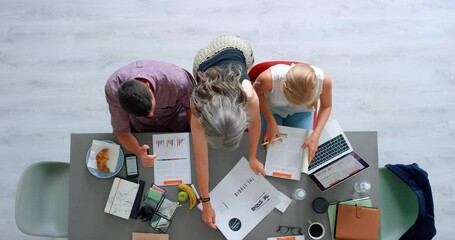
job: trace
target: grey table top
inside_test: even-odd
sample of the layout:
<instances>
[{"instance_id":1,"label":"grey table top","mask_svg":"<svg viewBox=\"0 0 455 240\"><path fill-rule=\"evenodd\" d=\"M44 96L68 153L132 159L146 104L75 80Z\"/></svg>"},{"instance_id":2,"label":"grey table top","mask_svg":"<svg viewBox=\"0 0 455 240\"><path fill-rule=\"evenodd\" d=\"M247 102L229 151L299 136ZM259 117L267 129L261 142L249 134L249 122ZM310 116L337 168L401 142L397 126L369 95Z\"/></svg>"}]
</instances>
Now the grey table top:
<instances>
[{"instance_id":1,"label":"grey table top","mask_svg":"<svg viewBox=\"0 0 455 240\"><path fill-rule=\"evenodd\" d=\"M377 132L345 132L353 148L371 166L365 170L342 183L325 192L321 192L308 176L303 174L300 182L270 177L266 177L277 189L290 197L292 190L298 187L302 187L307 191L307 196L304 200L292 202L284 213L274 210L264 219L244 239L266 239L267 237L280 236L276 231L278 225L298 226L302 228L306 239L310 239L306 230L309 225L308 220L321 222L326 227L326 233L323 239L331 239L328 233L329 227L327 214L317 214L312 210L311 205L314 198L323 197L330 201L336 201L360 197L369 196L374 207L379 207L378 164L378 155ZM69 239L82 239L86 240L95 239L131 239L132 231L143 232L153 232L153 230L140 220L131 219L126 220L104 213L104 208L114 178L100 179L94 176L86 168L86 154L91 145L92 139L117 141L112 134L71 134L69 222ZM201 212L195 208L189 211L187 202L178 210L168 233L173 240L184 239L225 239L220 231L209 229L200 217ZM241 157L248 155L247 139L245 135L240 146L236 151L227 152L222 150L209 149L210 169L210 190L228 173ZM353 187L354 183L360 180L367 180L371 182L373 187L369 193L362 195L354 192ZM151 185L153 181L153 168L145 168L139 163L140 179L146 182L146 187ZM141 144L147 144L152 146L152 134L148 133L135 134ZM177 202L177 194L178 190L176 186L166 187L166 198ZM260 161L265 162L265 151L261 146L258 150L257 157ZM194 181L196 176L194 164L192 162L192 177ZM126 176L124 167L117 176Z\"/></svg>"}]
</instances>

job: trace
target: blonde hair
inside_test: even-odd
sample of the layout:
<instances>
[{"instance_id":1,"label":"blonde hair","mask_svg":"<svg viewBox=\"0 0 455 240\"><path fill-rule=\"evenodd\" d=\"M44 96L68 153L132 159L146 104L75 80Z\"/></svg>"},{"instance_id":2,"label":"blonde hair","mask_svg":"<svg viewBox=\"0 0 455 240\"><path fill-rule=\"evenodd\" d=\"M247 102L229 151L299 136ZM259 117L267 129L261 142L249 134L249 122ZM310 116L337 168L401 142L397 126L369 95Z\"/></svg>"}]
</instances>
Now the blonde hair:
<instances>
[{"instance_id":1,"label":"blonde hair","mask_svg":"<svg viewBox=\"0 0 455 240\"><path fill-rule=\"evenodd\" d=\"M302 105L313 106L317 101L319 97L319 87L320 83L313 68L310 65L303 63L299 64L296 64L291 67L287 73L283 82L283 92L285 97L291 104L298 105Z\"/></svg>"},{"instance_id":2,"label":"blonde hair","mask_svg":"<svg viewBox=\"0 0 455 240\"><path fill-rule=\"evenodd\" d=\"M208 143L215 148L223 148L228 150L232 150L238 147L242 138L244 130L248 127L248 115L246 107L246 103L247 99L246 95L243 91L240 82L241 74L240 67L234 66L230 66L226 69L221 69L217 67L212 67L203 72L198 72L201 82L193 89L193 93L191 97L191 106L194 114L198 119L205 131L205 135Z\"/></svg>"}]
</instances>

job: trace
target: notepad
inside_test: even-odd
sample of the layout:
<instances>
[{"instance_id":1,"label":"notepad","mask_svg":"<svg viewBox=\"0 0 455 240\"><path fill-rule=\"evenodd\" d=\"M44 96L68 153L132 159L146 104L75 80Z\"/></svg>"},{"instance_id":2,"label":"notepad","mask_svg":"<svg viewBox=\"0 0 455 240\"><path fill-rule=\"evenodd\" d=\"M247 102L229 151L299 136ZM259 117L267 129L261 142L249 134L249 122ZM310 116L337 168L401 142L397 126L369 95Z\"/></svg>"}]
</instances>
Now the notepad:
<instances>
[{"instance_id":1,"label":"notepad","mask_svg":"<svg viewBox=\"0 0 455 240\"><path fill-rule=\"evenodd\" d=\"M337 214L335 228L335 238L338 239L365 240L377 240L379 235L380 215L380 210L377 208L360 206L359 204L353 205L355 206L344 204L337 204Z\"/></svg>"},{"instance_id":2,"label":"notepad","mask_svg":"<svg viewBox=\"0 0 455 240\"><path fill-rule=\"evenodd\" d=\"M126 180L116 177L114 180L104 211L105 212L122 218L128 220L131 214L131 213L139 187L139 184Z\"/></svg>"},{"instance_id":3,"label":"notepad","mask_svg":"<svg viewBox=\"0 0 455 240\"><path fill-rule=\"evenodd\" d=\"M331 234L332 239L334 239L335 231L336 215L337 207L337 203L333 204L330 204L327 211L328 216ZM364 198L351 200L340 202L339 201L340 204L353 205L358 204L365 207L370 207L372 206L371 199L367 197L368 198Z\"/></svg>"}]
</instances>

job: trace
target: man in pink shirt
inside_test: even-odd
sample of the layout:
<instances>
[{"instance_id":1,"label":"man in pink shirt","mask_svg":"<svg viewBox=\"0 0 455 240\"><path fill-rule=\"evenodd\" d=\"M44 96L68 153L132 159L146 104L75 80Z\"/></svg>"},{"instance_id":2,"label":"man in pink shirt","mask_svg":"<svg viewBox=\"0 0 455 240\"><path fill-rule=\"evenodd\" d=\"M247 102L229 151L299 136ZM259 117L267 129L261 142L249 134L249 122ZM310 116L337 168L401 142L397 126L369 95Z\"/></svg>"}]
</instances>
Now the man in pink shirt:
<instances>
[{"instance_id":1,"label":"man in pink shirt","mask_svg":"<svg viewBox=\"0 0 455 240\"><path fill-rule=\"evenodd\" d=\"M127 65L121 68L112 74L105 85L105 94L111 116L111 123L114 134L122 146L137 156L141 161L143 165L149 167L153 166L156 155L147 153L149 146L144 144L140 145L132 132L181 132L189 130L190 108L189 97L190 99L192 89L195 83L191 75L185 70L173 64L156 61L146 60L140 60Z\"/></svg>"}]
</instances>

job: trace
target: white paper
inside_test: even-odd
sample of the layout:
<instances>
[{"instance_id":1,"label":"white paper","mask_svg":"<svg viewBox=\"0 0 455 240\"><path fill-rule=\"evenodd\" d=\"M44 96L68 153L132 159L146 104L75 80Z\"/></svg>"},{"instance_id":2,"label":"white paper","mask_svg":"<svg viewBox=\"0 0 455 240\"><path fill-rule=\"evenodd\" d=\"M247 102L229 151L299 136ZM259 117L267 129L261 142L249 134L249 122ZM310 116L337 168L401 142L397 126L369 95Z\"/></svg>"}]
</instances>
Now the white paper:
<instances>
[{"instance_id":1,"label":"white paper","mask_svg":"<svg viewBox=\"0 0 455 240\"><path fill-rule=\"evenodd\" d=\"M114 173L116 170L118 160L119 156L120 147L118 144L106 142L105 141L93 140L92 143L89 160L88 159L87 166L91 168L98 169L97 166L96 157L97 153L101 151L102 149L107 148L109 149L109 159L106 163L107 167L109 167L110 172Z\"/></svg>"},{"instance_id":2,"label":"white paper","mask_svg":"<svg viewBox=\"0 0 455 240\"><path fill-rule=\"evenodd\" d=\"M139 188L139 184L122 179L116 177L114 180L104 211L105 212L128 220L130 216L135 199Z\"/></svg>"},{"instance_id":3,"label":"white paper","mask_svg":"<svg viewBox=\"0 0 455 240\"><path fill-rule=\"evenodd\" d=\"M292 201L292 199L291 199L281 192L278 193L280 193L279 197L280 201L278 205L277 204L276 209L283 213L284 213L286 209L287 209L289 205Z\"/></svg>"},{"instance_id":4,"label":"white paper","mask_svg":"<svg viewBox=\"0 0 455 240\"><path fill-rule=\"evenodd\" d=\"M265 165L265 175L293 180L300 180L303 161L303 152L302 145L306 139L306 135L309 130L307 129L294 128L282 126L278 126L283 141L276 141L272 144L270 144L267 153Z\"/></svg>"},{"instance_id":5,"label":"white paper","mask_svg":"<svg viewBox=\"0 0 455 240\"><path fill-rule=\"evenodd\" d=\"M170 134L153 134L153 153L157 155L154 166L154 183L161 186L168 185L177 185L181 183L190 184L191 182L191 167L190 154L189 133L174 133Z\"/></svg>"},{"instance_id":6,"label":"white paper","mask_svg":"<svg viewBox=\"0 0 455 240\"><path fill-rule=\"evenodd\" d=\"M305 236L303 235L298 235L294 236L290 236L274 237L268 237L267 240L305 240Z\"/></svg>"},{"instance_id":7,"label":"white paper","mask_svg":"<svg viewBox=\"0 0 455 240\"><path fill-rule=\"evenodd\" d=\"M251 169L247 160L243 157L234 167L218 184L210 193L212 206L216 214L216 223L217 227L227 239L233 239L237 240L242 239L267 215L279 204L279 191L260 174L256 175Z\"/></svg>"}]
</instances>

